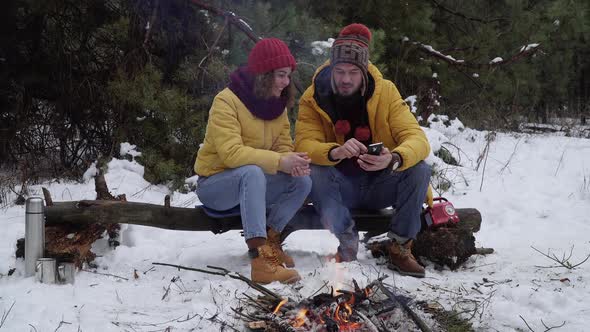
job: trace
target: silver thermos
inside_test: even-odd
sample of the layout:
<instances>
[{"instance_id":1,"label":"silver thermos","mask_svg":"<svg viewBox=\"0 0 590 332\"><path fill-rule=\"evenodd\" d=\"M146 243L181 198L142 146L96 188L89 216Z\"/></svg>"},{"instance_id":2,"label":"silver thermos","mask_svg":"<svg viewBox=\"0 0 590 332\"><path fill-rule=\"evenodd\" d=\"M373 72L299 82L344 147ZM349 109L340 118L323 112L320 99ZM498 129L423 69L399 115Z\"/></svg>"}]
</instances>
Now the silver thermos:
<instances>
[{"instance_id":1,"label":"silver thermos","mask_svg":"<svg viewBox=\"0 0 590 332\"><path fill-rule=\"evenodd\" d=\"M38 259L44 257L45 237L44 202L40 197L32 197L27 199L26 204L25 237L25 277L29 277L35 275L36 269L36 264Z\"/></svg>"}]
</instances>

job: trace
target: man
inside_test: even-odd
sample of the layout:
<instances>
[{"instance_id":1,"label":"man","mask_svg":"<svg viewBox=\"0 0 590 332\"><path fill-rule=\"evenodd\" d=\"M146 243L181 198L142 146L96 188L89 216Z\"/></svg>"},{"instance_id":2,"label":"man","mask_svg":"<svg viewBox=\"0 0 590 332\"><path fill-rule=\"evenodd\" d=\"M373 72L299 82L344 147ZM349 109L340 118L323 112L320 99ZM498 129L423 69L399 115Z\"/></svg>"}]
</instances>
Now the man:
<instances>
[{"instance_id":1,"label":"man","mask_svg":"<svg viewBox=\"0 0 590 332\"><path fill-rule=\"evenodd\" d=\"M420 212L428 191L431 169L423 160L430 153L430 146L424 133L392 82L384 79L378 69L370 63L368 47L371 37L370 29L361 24L352 24L343 28L332 47L330 60L316 71L313 82L300 99L299 112L296 128L295 149L301 152L307 152L312 162L311 176L313 185L310 197L324 227L334 233L340 242L336 256L336 261L351 261L356 259L358 247L358 235L349 208L380 209L392 206L397 210L391 221L388 235L392 244L388 247L389 267L405 275L424 277L425 271L411 253L412 241L420 230ZM368 154L367 145L383 141L383 147L379 155Z\"/></svg>"}]
</instances>

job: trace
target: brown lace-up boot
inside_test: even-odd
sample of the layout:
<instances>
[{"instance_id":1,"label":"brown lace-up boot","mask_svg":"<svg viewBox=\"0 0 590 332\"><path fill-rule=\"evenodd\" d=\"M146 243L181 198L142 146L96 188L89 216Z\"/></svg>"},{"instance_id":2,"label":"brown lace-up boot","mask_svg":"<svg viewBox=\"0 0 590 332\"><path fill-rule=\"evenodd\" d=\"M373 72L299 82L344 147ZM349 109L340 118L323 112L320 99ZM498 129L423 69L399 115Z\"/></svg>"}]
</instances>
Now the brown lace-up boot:
<instances>
[{"instance_id":1,"label":"brown lace-up boot","mask_svg":"<svg viewBox=\"0 0 590 332\"><path fill-rule=\"evenodd\" d=\"M267 244L276 252L280 262L285 264L285 266L292 269L295 265L293 258L288 255L283 251L281 243L281 233L277 232L270 228L267 232Z\"/></svg>"},{"instance_id":2,"label":"brown lace-up boot","mask_svg":"<svg viewBox=\"0 0 590 332\"><path fill-rule=\"evenodd\" d=\"M274 281L278 281L282 283L293 283L301 279L301 278L296 270L285 268L279 260L275 250L267 244L249 250L249 255L251 259L251 277L252 281L263 284L270 283Z\"/></svg>"},{"instance_id":3,"label":"brown lace-up boot","mask_svg":"<svg viewBox=\"0 0 590 332\"><path fill-rule=\"evenodd\" d=\"M401 245L397 241L392 241L391 245L388 248L389 263L387 267L397 272L400 274L420 278L425 277L425 269L416 260L411 251L413 241L409 239L405 244Z\"/></svg>"}]
</instances>

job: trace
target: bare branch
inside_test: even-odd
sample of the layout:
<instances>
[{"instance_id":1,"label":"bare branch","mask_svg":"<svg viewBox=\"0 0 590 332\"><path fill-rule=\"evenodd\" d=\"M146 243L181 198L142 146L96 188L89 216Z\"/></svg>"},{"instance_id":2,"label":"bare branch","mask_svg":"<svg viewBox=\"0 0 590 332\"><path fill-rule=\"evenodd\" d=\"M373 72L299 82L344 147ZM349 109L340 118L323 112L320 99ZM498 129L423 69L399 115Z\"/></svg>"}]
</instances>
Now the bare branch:
<instances>
[{"instance_id":1,"label":"bare branch","mask_svg":"<svg viewBox=\"0 0 590 332\"><path fill-rule=\"evenodd\" d=\"M264 294L272 297L278 300L282 299L279 295L273 292L265 287L254 282L248 278L236 272L232 272L224 268L213 266L208 265L207 267L212 270L207 270L196 268L186 267L184 266L165 263L161 263L153 262L152 265L157 265L175 267L175 268L193 271L210 274L223 276L227 276L233 279L241 280L247 283L251 287L260 292Z\"/></svg>"},{"instance_id":2,"label":"bare branch","mask_svg":"<svg viewBox=\"0 0 590 332\"><path fill-rule=\"evenodd\" d=\"M243 32L255 43L261 38L256 36L252 30L241 18L237 16L232 12L224 11L216 7L204 3L199 0L191 0L191 3L197 6L215 14L219 16L223 16L227 18L229 22L238 28Z\"/></svg>"},{"instance_id":3,"label":"bare branch","mask_svg":"<svg viewBox=\"0 0 590 332\"><path fill-rule=\"evenodd\" d=\"M150 35L156 20L157 16L157 12L159 5L159 0L156 0L152 12L150 19L147 24L145 28L146 32L144 38L143 45L144 49L147 49L147 45L149 41Z\"/></svg>"},{"instance_id":4,"label":"bare branch","mask_svg":"<svg viewBox=\"0 0 590 332\"><path fill-rule=\"evenodd\" d=\"M558 164L555 172L554 176L557 176L558 170L559 172L559 169L563 160L564 155L566 151L565 148L562 153Z\"/></svg>"},{"instance_id":5,"label":"bare branch","mask_svg":"<svg viewBox=\"0 0 590 332\"><path fill-rule=\"evenodd\" d=\"M0 320L0 329L3 326L7 318L14 306L16 301L14 301L8 310L9 311L5 311L2 316Z\"/></svg>"},{"instance_id":6,"label":"bare branch","mask_svg":"<svg viewBox=\"0 0 590 332\"><path fill-rule=\"evenodd\" d=\"M560 325L550 326L548 326L544 323L542 319L541 318L541 322L545 329L543 332L547 332L553 329L561 328L561 327L565 326L566 322L567 321L563 321ZM520 315L519 316L523 321L527 327L531 332L535 332L535 330L531 328L531 327L525 319Z\"/></svg>"},{"instance_id":7,"label":"bare branch","mask_svg":"<svg viewBox=\"0 0 590 332\"><path fill-rule=\"evenodd\" d=\"M574 269L581 265L590 259L590 254L587 255L586 258L579 262L574 264L569 261L573 255L573 251L574 245L570 250L570 254L566 257L564 251L562 258L558 258L555 254L550 252L549 250L547 254L542 252L535 247L531 246L532 250L533 249L545 257L559 264L559 265L555 266L543 267L541 268L549 268L564 267L570 270Z\"/></svg>"},{"instance_id":8,"label":"bare branch","mask_svg":"<svg viewBox=\"0 0 590 332\"><path fill-rule=\"evenodd\" d=\"M550 327L545 324L541 318L541 322L546 329L544 332L550 331L550 330L563 327L566 323L566 321L563 321L562 324L554 326L552 326Z\"/></svg>"},{"instance_id":9,"label":"bare branch","mask_svg":"<svg viewBox=\"0 0 590 332\"><path fill-rule=\"evenodd\" d=\"M516 143L514 147L514 149L508 159L504 166L501 168L500 173L501 174L507 168L510 163L511 159L513 158L515 154L519 143L520 143L521 139L520 137L519 139Z\"/></svg>"},{"instance_id":10,"label":"bare branch","mask_svg":"<svg viewBox=\"0 0 590 332\"><path fill-rule=\"evenodd\" d=\"M529 325L527 321L520 315L519 316L523 321L527 327L531 332L535 332Z\"/></svg>"},{"instance_id":11,"label":"bare branch","mask_svg":"<svg viewBox=\"0 0 590 332\"><path fill-rule=\"evenodd\" d=\"M106 273L102 273L95 271L84 269L80 270L86 272L100 275L109 276L121 279L128 281L128 278L123 277L111 274Z\"/></svg>"},{"instance_id":12,"label":"bare branch","mask_svg":"<svg viewBox=\"0 0 590 332\"><path fill-rule=\"evenodd\" d=\"M467 16L467 15L457 11L451 9L443 5L437 1L435 0L431 0L437 7L444 11L456 16L463 18L467 20L483 23L490 23L502 21L506 21L509 19L500 17L491 19L484 19L475 17Z\"/></svg>"},{"instance_id":13,"label":"bare branch","mask_svg":"<svg viewBox=\"0 0 590 332\"><path fill-rule=\"evenodd\" d=\"M218 16L223 16L228 23L235 26L240 30L247 35L250 40L255 43L259 41L261 37L256 35L253 31L251 27L241 18L234 13L230 11L224 11L216 7L206 4L199 0L190 0L192 4L193 4L214 14ZM294 84L299 93L303 93L303 89L298 81L293 80L293 84ZM206 56L201 62L206 58ZM213 49L213 47L210 48Z\"/></svg>"},{"instance_id":14,"label":"bare branch","mask_svg":"<svg viewBox=\"0 0 590 332\"><path fill-rule=\"evenodd\" d=\"M481 192L483 185L486 166L491 142L495 139L496 135L495 132L491 132L487 134L486 139L487 141L485 149L483 154L478 161L478 165L476 169L479 168L479 163L481 162L481 158L483 158L484 163L479 191Z\"/></svg>"}]
</instances>

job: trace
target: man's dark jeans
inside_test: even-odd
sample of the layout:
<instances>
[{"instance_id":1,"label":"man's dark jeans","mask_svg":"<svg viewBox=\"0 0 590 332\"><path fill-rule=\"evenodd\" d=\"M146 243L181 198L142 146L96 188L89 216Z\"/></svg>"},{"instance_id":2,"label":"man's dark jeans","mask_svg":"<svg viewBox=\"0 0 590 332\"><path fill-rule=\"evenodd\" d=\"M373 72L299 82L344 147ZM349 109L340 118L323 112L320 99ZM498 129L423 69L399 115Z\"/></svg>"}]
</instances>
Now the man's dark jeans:
<instances>
[{"instance_id":1,"label":"man's dark jeans","mask_svg":"<svg viewBox=\"0 0 590 332\"><path fill-rule=\"evenodd\" d=\"M390 223L390 236L399 241L415 238L421 227L420 215L427 192L431 174L430 166L422 161L414 166L403 171L391 172L387 170L376 172L365 172L359 177L346 177L336 167L312 165L311 175L312 181L312 188L310 197L324 227L332 232L340 241L338 252L343 260L348 261L356 259L358 247L358 235L349 209L381 209L392 206L396 211Z\"/></svg>"}]
</instances>

